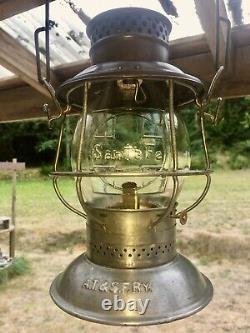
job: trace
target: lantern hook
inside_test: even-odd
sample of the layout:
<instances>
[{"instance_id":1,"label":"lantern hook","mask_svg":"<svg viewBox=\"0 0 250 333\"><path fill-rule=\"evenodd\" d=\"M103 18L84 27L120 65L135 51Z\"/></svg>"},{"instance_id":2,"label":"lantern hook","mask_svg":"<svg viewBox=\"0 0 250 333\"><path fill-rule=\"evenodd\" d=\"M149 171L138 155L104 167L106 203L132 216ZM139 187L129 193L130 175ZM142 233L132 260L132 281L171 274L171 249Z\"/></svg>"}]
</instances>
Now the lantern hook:
<instances>
[{"instance_id":1,"label":"lantern hook","mask_svg":"<svg viewBox=\"0 0 250 333\"><path fill-rule=\"evenodd\" d=\"M57 24L53 21L49 19L49 0L45 0L45 26L39 28L35 30L34 36L35 44L36 62L37 66L37 74L38 80L41 84L45 86L49 93L55 106L59 113L55 116L51 116L51 111L47 103L43 105L43 110L46 112L48 120L48 125L51 129L51 123L55 120L61 118L64 113L68 111L68 107L65 112L63 111L55 93L55 90L50 82L51 81L50 60L50 51L49 36L50 30ZM42 71L42 63L40 55L40 51L41 49L39 41L39 36L41 32L45 32L45 76L43 76Z\"/></svg>"},{"instance_id":2,"label":"lantern hook","mask_svg":"<svg viewBox=\"0 0 250 333\"><path fill-rule=\"evenodd\" d=\"M214 114L211 114L203 110L207 107L211 100L215 90L215 88L218 82L221 77L224 70L224 66L220 66L218 70L216 72L206 94L201 97L200 100L198 97L196 100L196 105L198 106L199 110L199 115L201 115L207 120L213 123L213 125L217 125L220 121L222 119L220 116L221 112L221 108L223 100L220 96L217 99L217 103L216 105Z\"/></svg>"}]
</instances>

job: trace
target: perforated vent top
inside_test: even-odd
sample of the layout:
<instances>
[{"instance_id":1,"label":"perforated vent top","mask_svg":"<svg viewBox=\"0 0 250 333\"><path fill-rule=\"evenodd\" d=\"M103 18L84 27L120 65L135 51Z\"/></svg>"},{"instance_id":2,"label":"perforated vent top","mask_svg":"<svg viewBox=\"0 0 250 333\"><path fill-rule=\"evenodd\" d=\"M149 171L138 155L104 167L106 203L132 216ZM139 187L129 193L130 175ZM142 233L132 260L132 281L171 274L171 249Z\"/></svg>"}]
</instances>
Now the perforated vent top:
<instances>
[{"instance_id":1,"label":"perforated vent top","mask_svg":"<svg viewBox=\"0 0 250 333\"><path fill-rule=\"evenodd\" d=\"M164 16L157 12L151 10L140 8L134 8L126 8L114 9L103 13L99 15L92 19L87 28L87 33L92 45L103 38L108 37L114 35L145 35L159 39L165 42L168 42L170 31L171 33L171 24L169 20Z\"/></svg>"}]
</instances>

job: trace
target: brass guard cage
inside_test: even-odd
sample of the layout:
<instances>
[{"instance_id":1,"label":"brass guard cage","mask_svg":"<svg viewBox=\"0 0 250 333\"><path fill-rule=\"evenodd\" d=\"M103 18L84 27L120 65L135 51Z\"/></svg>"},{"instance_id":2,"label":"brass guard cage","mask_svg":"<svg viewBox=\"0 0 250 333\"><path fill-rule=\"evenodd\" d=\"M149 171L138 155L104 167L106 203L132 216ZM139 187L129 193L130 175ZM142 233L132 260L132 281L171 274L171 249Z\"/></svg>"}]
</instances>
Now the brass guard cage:
<instances>
[{"instance_id":1,"label":"brass guard cage","mask_svg":"<svg viewBox=\"0 0 250 333\"><path fill-rule=\"evenodd\" d=\"M87 213L91 214L90 210L83 198L81 190L81 184L83 177L93 177L110 176L114 177L121 176L143 176L147 175L160 176L168 176L173 178L173 189L171 198L169 204L165 209L165 213L161 217L168 214L169 218L178 218L183 225L187 222L187 214L199 204L205 197L209 189L211 181L211 173L209 157L206 140L204 124L204 118L212 119L217 118L217 113L213 116L203 111L207 105L214 89L215 83L223 70L222 66L216 74L214 79L207 94L201 95L199 88L196 89L193 84L182 83L179 78L175 79L168 75L165 75L165 80L168 84L169 88L169 115L171 146L171 150L173 165L172 170L157 171L153 173L122 173L116 172L110 173L88 172L84 172L80 170L81 147L83 140L85 128L88 109L88 92L89 86L92 80L86 77L69 89L66 96L67 101L69 101L69 97L73 90L81 86L84 88L83 105L81 113L82 122L81 135L78 152L77 172L67 171L60 171L58 165L62 141L65 125L65 120L71 109L69 103L60 116L61 120L61 126L54 166L54 172L50 173L53 179L53 185L56 193L61 202L69 209L73 212L85 218L87 217ZM176 141L174 121L174 84L181 84L190 89L193 94L193 101L195 101L198 108L198 120L200 129L205 161L204 169L190 170L178 170L178 159L176 145ZM179 184L179 177L197 176L198 175L204 175L206 179L205 187L199 197L188 207L180 211L175 211L176 200ZM78 210L66 201L59 188L58 179L62 177L76 177L76 188L79 201L84 208L83 211ZM118 75L111 78L118 80L124 78ZM216 112L219 110L221 99L218 99L218 106ZM143 78L147 79L152 79L151 75ZM98 81L97 78L93 78L94 83ZM158 79L163 80L162 74ZM130 75L131 78L135 78L135 76ZM154 74L154 79L158 78ZM60 108L60 113L63 108ZM158 223L157 220L154 224Z\"/></svg>"}]
</instances>

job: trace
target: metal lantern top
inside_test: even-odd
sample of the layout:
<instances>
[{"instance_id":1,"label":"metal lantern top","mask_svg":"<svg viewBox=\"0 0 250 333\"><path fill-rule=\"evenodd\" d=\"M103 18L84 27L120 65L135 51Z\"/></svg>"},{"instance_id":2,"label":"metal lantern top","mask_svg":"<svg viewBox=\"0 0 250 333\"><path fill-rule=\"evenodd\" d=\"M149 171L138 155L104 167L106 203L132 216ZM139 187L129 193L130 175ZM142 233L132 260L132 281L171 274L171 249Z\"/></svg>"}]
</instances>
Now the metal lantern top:
<instances>
[{"instance_id":1,"label":"metal lantern top","mask_svg":"<svg viewBox=\"0 0 250 333\"><path fill-rule=\"evenodd\" d=\"M169 36L172 27L170 21L164 16L152 10L140 8L122 8L118 9L113 9L96 16L89 24L87 28L87 33L91 41L90 60L93 65L62 84L57 93L58 99L71 104L80 108L83 99L81 85L84 81L97 82L111 80L136 78L141 79L164 81L172 78L178 84L175 89L175 99L177 105L187 103L204 94L204 87L201 81L197 78L183 72L176 67L167 63L169 58Z\"/></svg>"},{"instance_id":2,"label":"metal lantern top","mask_svg":"<svg viewBox=\"0 0 250 333\"><path fill-rule=\"evenodd\" d=\"M169 20L164 16L152 10L141 8L120 8L110 10L100 14L90 21L87 27L87 34L91 42L91 46L90 55L92 63L96 63L112 61L133 61L137 60L142 61L165 61L168 57L168 46L169 36L172 26Z\"/></svg>"}]
</instances>

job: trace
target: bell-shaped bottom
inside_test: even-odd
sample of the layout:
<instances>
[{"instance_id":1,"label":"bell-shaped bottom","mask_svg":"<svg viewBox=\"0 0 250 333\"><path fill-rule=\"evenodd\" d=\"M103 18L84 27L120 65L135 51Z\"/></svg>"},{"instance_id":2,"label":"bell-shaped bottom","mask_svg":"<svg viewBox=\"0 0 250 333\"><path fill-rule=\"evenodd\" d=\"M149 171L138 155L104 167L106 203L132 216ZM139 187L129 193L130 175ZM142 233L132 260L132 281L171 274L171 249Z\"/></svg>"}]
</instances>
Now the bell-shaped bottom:
<instances>
[{"instance_id":1,"label":"bell-shaped bottom","mask_svg":"<svg viewBox=\"0 0 250 333\"><path fill-rule=\"evenodd\" d=\"M130 269L118 269L97 265L88 260L84 253L70 264L68 268L55 279L51 286L50 293L53 300L61 309L72 315L82 319L105 324L116 325L148 325L165 323L184 318L198 312L208 304L212 298L213 294L213 288L211 283L208 278L201 274L189 260L182 255L178 254L173 261L163 265L150 268Z\"/></svg>"}]
</instances>

